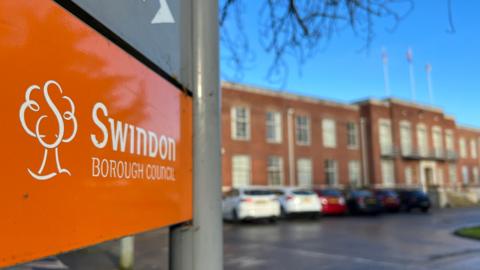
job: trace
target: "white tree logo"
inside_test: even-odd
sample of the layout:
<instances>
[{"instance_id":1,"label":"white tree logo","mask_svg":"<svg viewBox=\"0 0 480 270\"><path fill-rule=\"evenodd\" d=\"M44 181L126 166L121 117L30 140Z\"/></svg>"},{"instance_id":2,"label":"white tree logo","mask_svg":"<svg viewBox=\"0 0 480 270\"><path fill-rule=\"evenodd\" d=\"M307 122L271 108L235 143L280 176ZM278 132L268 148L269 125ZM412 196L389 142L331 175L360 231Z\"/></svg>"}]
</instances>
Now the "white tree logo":
<instances>
[{"instance_id":1,"label":"white tree logo","mask_svg":"<svg viewBox=\"0 0 480 270\"><path fill-rule=\"evenodd\" d=\"M64 95L60 84L55 81L51 80L44 84L43 89L37 85L33 85L28 88L25 95L25 100L20 109L20 120L23 128L28 135L37 139L40 144L44 147L44 154L42 164L36 173L29 169L28 171L32 177L38 180L47 180L52 178L59 174L65 173L71 175L69 171L61 167L58 152L58 148L61 143L67 143L72 141L76 134L78 125L75 115L75 107L73 101L68 97ZM52 90L58 91L62 99L67 101L69 108L62 113L52 100L50 94ZM50 136L53 140L46 140L46 135L41 127L45 124L46 120L54 121L55 125L55 129L50 128L46 128L47 132L57 132ZM54 154L56 166L56 169L52 172L47 173L44 171L47 161L52 154ZM36 121L33 128L30 128L25 119L25 115L28 109L35 117ZM65 131L65 122L72 122L69 126L73 126L73 130L67 138ZM37 100L32 99L32 94L36 91L40 91L40 95L36 95ZM37 96L42 97L45 102L41 102ZM45 103L44 108L39 105ZM40 110L51 109L48 111L42 111Z\"/></svg>"}]
</instances>

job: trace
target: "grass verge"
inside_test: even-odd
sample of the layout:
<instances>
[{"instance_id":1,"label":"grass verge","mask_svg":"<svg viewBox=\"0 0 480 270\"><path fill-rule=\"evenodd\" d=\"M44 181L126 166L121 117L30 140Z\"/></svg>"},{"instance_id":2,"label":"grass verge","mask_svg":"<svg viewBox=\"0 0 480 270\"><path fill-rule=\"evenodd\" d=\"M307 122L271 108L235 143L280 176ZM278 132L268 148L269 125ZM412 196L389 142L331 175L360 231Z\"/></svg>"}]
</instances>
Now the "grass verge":
<instances>
[{"instance_id":1,"label":"grass verge","mask_svg":"<svg viewBox=\"0 0 480 270\"><path fill-rule=\"evenodd\" d=\"M476 226L478 227L473 227L460 229L456 231L455 230L455 235L462 237L470 238L473 239L480 240L480 226Z\"/></svg>"}]
</instances>

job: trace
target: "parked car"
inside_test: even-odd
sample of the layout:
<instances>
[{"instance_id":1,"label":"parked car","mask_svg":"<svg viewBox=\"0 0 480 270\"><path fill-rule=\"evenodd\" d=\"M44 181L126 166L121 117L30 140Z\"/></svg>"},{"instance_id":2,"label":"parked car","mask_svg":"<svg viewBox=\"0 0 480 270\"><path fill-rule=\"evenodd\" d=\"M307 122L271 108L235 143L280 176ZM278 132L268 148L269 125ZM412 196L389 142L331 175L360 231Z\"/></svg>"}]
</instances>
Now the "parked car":
<instances>
[{"instance_id":1,"label":"parked car","mask_svg":"<svg viewBox=\"0 0 480 270\"><path fill-rule=\"evenodd\" d=\"M313 218L315 218L319 216L322 209L322 206L319 199L317 194L311 190L302 188L282 188L274 191L278 196L281 207L282 216L286 217L294 215L308 215Z\"/></svg>"},{"instance_id":2,"label":"parked car","mask_svg":"<svg viewBox=\"0 0 480 270\"><path fill-rule=\"evenodd\" d=\"M398 195L394 190L386 189L378 189L373 191L374 194L381 206L384 211L393 212L398 212L400 209L401 203L400 205L400 200Z\"/></svg>"},{"instance_id":3,"label":"parked car","mask_svg":"<svg viewBox=\"0 0 480 270\"><path fill-rule=\"evenodd\" d=\"M327 215L342 215L346 213L347 209L346 202L344 197L340 191L335 189L316 189L314 190L319 197L322 208L321 213Z\"/></svg>"},{"instance_id":4,"label":"parked car","mask_svg":"<svg viewBox=\"0 0 480 270\"><path fill-rule=\"evenodd\" d=\"M223 219L235 222L245 220L266 219L274 223L281 213L280 209L280 205L276 195L272 191L265 188L253 187L247 187L245 188L236 188L224 194L223 204Z\"/></svg>"},{"instance_id":5,"label":"parked car","mask_svg":"<svg viewBox=\"0 0 480 270\"><path fill-rule=\"evenodd\" d=\"M401 208L407 211L411 211L413 209L419 209L424 213L428 212L431 207L431 202L427 194L420 190L415 189L411 190L396 190L399 195L401 206Z\"/></svg>"},{"instance_id":6,"label":"parked car","mask_svg":"<svg viewBox=\"0 0 480 270\"><path fill-rule=\"evenodd\" d=\"M377 214L381 211L381 207L378 201L375 196L371 191L367 190L352 190L347 193L346 197L348 210L351 214Z\"/></svg>"}]
</instances>

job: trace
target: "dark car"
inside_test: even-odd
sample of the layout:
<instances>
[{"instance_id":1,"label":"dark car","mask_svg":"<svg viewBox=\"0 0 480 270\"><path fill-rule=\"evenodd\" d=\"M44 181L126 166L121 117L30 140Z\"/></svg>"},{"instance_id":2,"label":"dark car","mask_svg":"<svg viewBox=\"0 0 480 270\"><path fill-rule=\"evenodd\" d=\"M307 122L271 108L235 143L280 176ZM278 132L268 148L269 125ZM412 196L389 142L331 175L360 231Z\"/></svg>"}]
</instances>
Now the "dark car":
<instances>
[{"instance_id":1,"label":"dark car","mask_svg":"<svg viewBox=\"0 0 480 270\"><path fill-rule=\"evenodd\" d=\"M397 193L395 191L387 189L378 189L373 191L374 194L376 198L380 204L383 210L389 212L397 212L399 211L401 206L399 197Z\"/></svg>"},{"instance_id":2,"label":"dark car","mask_svg":"<svg viewBox=\"0 0 480 270\"><path fill-rule=\"evenodd\" d=\"M411 211L413 209L419 209L424 213L428 212L431 207L431 202L427 194L424 192L420 190L397 190L400 199L401 207L407 211Z\"/></svg>"},{"instance_id":3,"label":"dark car","mask_svg":"<svg viewBox=\"0 0 480 270\"><path fill-rule=\"evenodd\" d=\"M335 189L315 189L314 191L316 192L319 198L322 205L322 209L321 212L326 215L342 215L346 213L347 209L346 203L344 198L341 192Z\"/></svg>"},{"instance_id":4,"label":"dark car","mask_svg":"<svg viewBox=\"0 0 480 270\"><path fill-rule=\"evenodd\" d=\"M377 214L381 211L381 207L378 201L375 196L371 191L367 190L354 190L347 193L346 199L347 201L347 206L350 213L355 214Z\"/></svg>"}]
</instances>

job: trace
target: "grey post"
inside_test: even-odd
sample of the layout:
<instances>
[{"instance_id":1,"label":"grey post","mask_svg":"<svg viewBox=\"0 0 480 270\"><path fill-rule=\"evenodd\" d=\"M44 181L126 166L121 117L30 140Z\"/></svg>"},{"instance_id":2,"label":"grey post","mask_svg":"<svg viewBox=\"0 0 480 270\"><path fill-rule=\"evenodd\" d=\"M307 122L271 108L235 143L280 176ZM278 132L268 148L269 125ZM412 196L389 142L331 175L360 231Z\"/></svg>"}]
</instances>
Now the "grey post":
<instances>
[{"instance_id":1,"label":"grey post","mask_svg":"<svg viewBox=\"0 0 480 270\"><path fill-rule=\"evenodd\" d=\"M218 0L191 0L193 42L192 40L192 88L194 97L193 108L193 190L193 224L174 227L171 229L170 244L170 270L223 270L223 229L221 213L221 170L220 149L221 145L220 126L220 100L219 57L218 4Z\"/></svg>"}]
</instances>

